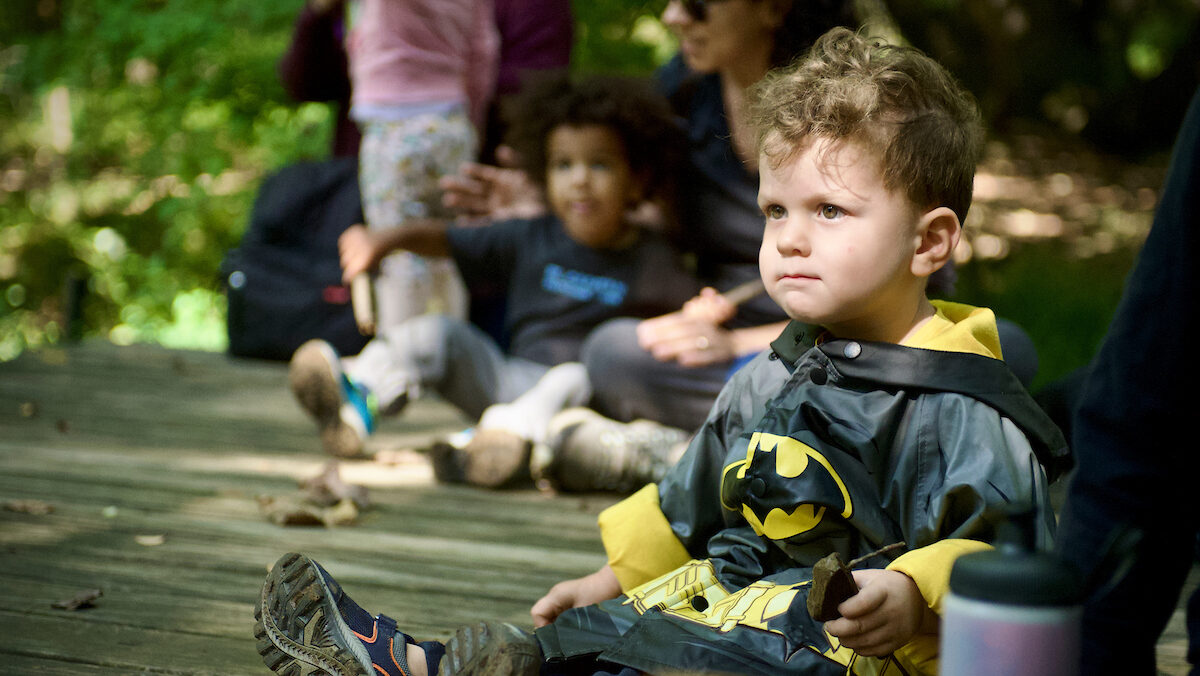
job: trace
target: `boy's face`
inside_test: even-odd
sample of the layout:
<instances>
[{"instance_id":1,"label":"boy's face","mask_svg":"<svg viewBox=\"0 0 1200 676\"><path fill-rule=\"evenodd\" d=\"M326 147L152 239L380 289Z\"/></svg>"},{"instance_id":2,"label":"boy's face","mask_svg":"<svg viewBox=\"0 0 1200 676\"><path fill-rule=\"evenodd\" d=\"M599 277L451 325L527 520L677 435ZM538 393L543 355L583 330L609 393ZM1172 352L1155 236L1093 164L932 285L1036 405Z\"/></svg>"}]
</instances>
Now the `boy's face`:
<instances>
[{"instance_id":1,"label":"boy's face","mask_svg":"<svg viewBox=\"0 0 1200 676\"><path fill-rule=\"evenodd\" d=\"M760 187L758 201L766 222L760 256L760 271L769 295L793 319L822 326L837 336L871 340L893 340L893 328L906 312L910 321L918 299L923 299L924 281L912 272L912 261L921 239L916 227L921 214L903 194L885 188L877 159L855 143L816 140L777 166L760 155Z\"/></svg>"},{"instance_id":2,"label":"boy's face","mask_svg":"<svg viewBox=\"0 0 1200 676\"><path fill-rule=\"evenodd\" d=\"M551 131L547 148L547 194L550 208L562 221L569 236L579 243L592 248L607 248L619 245L629 230L625 220L625 211L640 198L642 183L632 174L621 137L611 128L601 125L560 126Z\"/></svg>"}]
</instances>

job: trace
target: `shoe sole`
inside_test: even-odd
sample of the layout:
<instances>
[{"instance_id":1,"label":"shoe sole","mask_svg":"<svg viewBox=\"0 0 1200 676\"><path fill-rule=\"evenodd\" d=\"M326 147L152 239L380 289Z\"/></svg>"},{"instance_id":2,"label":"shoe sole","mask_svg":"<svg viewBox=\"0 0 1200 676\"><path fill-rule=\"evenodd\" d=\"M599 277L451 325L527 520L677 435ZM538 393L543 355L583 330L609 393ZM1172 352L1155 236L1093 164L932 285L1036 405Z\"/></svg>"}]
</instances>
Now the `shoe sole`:
<instances>
[{"instance_id":1,"label":"shoe sole","mask_svg":"<svg viewBox=\"0 0 1200 676\"><path fill-rule=\"evenodd\" d=\"M320 341L310 341L301 346L296 352L289 364L289 384L296 399L301 406L317 423L323 448L328 453L336 457L354 457L363 453L363 442L354 429L341 418L342 399L340 377L332 365L338 356Z\"/></svg>"},{"instance_id":2,"label":"shoe sole","mask_svg":"<svg viewBox=\"0 0 1200 676\"><path fill-rule=\"evenodd\" d=\"M350 629L342 620L328 589L308 557L292 553L281 558L269 573L255 608L257 650L268 668L283 676L297 676L312 674L325 674L332 676L372 676L348 646L353 637ZM339 641L337 637L351 635Z\"/></svg>"},{"instance_id":3,"label":"shoe sole","mask_svg":"<svg viewBox=\"0 0 1200 676\"><path fill-rule=\"evenodd\" d=\"M505 430L485 429L477 432L462 450L463 465L462 470L466 483L477 486L489 488L497 488L529 482L531 478L529 467L532 447L531 442Z\"/></svg>"},{"instance_id":4,"label":"shoe sole","mask_svg":"<svg viewBox=\"0 0 1200 676\"><path fill-rule=\"evenodd\" d=\"M454 636L446 643L446 653L439 663L438 676L539 676L543 662L542 653L534 637L511 624L499 622L482 622L459 628Z\"/></svg>"}]
</instances>

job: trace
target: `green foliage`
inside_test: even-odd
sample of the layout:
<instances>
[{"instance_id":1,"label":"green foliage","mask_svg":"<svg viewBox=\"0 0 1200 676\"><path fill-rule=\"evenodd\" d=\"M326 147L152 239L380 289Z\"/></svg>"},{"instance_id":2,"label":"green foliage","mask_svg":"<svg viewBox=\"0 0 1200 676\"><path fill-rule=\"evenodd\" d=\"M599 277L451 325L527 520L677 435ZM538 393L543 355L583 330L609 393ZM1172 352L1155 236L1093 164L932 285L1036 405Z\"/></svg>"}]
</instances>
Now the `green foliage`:
<instances>
[{"instance_id":1,"label":"green foliage","mask_svg":"<svg viewBox=\"0 0 1200 676\"><path fill-rule=\"evenodd\" d=\"M330 113L325 105L290 103L276 79L275 64L286 44L300 2L273 3L125 0L84 3L49 4L56 14L41 21L7 25L0 57L0 112L6 124L0 124L0 218L4 245L0 251L0 358L10 358L24 348L62 340L69 322L81 322L87 335L105 335L120 342L151 340L220 350L224 343L222 300L217 270L222 255L238 241L259 178L274 167L327 153ZM86 279L87 294L80 317L65 317L64 286L69 278Z\"/></svg>"},{"instance_id":2,"label":"green foliage","mask_svg":"<svg viewBox=\"0 0 1200 676\"><path fill-rule=\"evenodd\" d=\"M240 239L256 189L265 173L289 163L327 155L332 114L327 105L290 102L274 71L303 0L275 2L175 0L10 0L0 4L0 361L29 347L57 343L76 333L124 342L153 340L179 347L224 348L224 303L218 269L221 258ZM975 91L1000 129L1013 117L1046 118L1062 129L1100 135L1117 128L1114 138L1164 148L1177 125L1171 106L1196 88L1178 75L1197 53L1196 5L1190 0L1048 3L1037 0L891 0L885 3L908 39L946 63ZM998 262L976 260L961 268L960 297L993 307L1030 330L1042 353L1041 383L1086 361L1113 309L1131 252L1077 261L1053 244L1023 247ZM675 45L658 19L666 0L575 0L577 23L573 70L647 75L672 55ZM75 304L81 285L87 297Z\"/></svg>"},{"instance_id":3,"label":"green foliage","mask_svg":"<svg viewBox=\"0 0 1200 676\"><path fill-rule=\"evenodd\" d=\"M1133 264L1134 251L1123 250L1092 257L1073 256L1064 242L1051 242L1017 245L1008 257L997 260L974 260L958 269L956 298L968 303L992 308L998 316L1015 322L1034 338L1039 360L1039 369L1032 388L1035 391L1088 363L1101 343L1124 288L1125 279Z\"/></svg>"}]
</instances>

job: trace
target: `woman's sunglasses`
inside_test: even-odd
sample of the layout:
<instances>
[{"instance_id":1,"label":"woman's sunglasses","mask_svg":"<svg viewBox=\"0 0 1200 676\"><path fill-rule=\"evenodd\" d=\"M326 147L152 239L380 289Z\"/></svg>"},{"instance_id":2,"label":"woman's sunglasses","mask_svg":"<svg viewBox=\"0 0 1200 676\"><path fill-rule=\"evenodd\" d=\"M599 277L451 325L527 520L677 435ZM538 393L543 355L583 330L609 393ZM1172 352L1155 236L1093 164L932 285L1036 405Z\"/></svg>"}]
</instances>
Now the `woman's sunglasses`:
<instances>
[{"instance_id":1,"label":"woman's sunglasses","mask_svg":"<svg viewBox=\"0 0 1200 676\"><path fill-rule=\"evenodd\" d=\"M722 0L681 0L681 4L691 17L697 21L705 21L707 18L707 5L714 2L719 2Z\"/></svg>"}]
</instances>

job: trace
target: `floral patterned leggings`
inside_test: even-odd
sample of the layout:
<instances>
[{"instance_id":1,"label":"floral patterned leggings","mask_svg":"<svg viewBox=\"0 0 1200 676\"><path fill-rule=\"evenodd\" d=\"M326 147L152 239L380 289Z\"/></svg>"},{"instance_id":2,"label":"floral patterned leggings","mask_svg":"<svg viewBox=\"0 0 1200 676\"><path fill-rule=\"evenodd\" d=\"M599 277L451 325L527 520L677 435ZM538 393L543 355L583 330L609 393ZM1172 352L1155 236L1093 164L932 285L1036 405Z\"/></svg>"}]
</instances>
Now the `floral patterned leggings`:
<instances>
[{"instance_id":1,"label":"floral patterned leggings","mask_svg":"<svg viewBox=\"0 0 1200 676\"><path fill-rule=\"evenodd\" d=\"M419 114L395 120L359 122L363 134L359 166L361 198L368 229L387 229L401 227L414 219L452 217L441 205L441 190L437 183L442 176L456 173L462 163L473 160L477 145L476 133L464 111L459 109L447 112ZM453 263L448 258L424 259L407 252L397 252L384 259L374 283L377 331L381 332L413 316L433 310L465 319L467 312L467 291Z\"/></svg>"}]
</instances>

